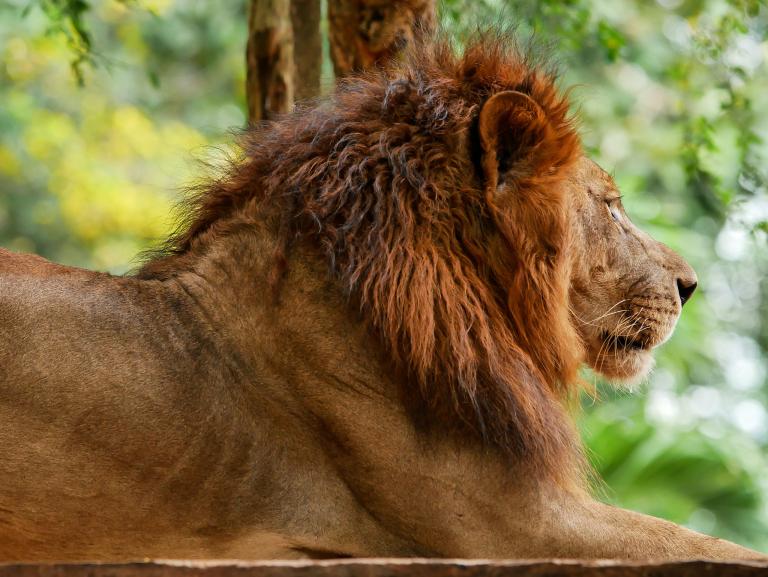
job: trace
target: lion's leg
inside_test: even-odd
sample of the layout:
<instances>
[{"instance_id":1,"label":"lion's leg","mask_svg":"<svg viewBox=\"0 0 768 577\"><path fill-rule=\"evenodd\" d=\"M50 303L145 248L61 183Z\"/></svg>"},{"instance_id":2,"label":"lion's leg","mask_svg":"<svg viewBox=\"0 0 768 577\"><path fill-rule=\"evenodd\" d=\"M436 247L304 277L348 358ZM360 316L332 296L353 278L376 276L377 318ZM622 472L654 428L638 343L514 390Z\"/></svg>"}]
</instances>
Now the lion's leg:
<instances>
[{"instance_id":1,"label":"lion's leg","mask_svg":"<svg viewBox=\"0 0 768 577\"><path fill-rule=\"evenodd\" d=\"M461 558L553 558L649 560L699 559L720 560L733 559L768 560L767 556L725 541L697 533L670 522L597 502L575 483L569 486L544 478L534 470L512 466L503 455L452 439L450 435L430 437L420 443L418 434L405 434L408 426L396 426L403 415L385 414L381 405L370 403L371 410L366 412L362 401L358 411L343 420L334 417L333 425L346 442L345 451L338 459L337 466L346 487L350 487L367 513L390 534L407 534L414 550L425 556ZM366 556L405 556L403 551L382 548L379 543L372 543ZM372 434L370 423L388 423L388 432L378 431L375 443L368 436ZM328 547L343 550L344 543L329 543ZM365 417L367 425L355 421Z\"/></svg>"},{"instance_id":2,"label":"lion's leg","mask_svg":"<svg viewBox=\"0 0 768 577\"><path fill-rule=\"evenodd\" d=\"M542 553L546 555L571 558L610 558L640 560L685 559L739 560L757 560L768 561L768 556L724 540L701 534L661 519L592 501L575 500L545 521L550 540L549 546L544 539Z\"/></svg>"}]
</instances>

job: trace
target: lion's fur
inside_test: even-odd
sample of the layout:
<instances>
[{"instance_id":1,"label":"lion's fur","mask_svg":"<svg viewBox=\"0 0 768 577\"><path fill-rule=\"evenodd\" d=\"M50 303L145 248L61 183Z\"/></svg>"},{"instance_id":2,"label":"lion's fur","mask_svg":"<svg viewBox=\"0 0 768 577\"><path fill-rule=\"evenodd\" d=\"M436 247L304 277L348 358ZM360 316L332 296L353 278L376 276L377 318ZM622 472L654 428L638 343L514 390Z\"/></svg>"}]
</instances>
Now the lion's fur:
<instances>
[{"instance_id":1,"label":"lion's fur","mask_svg":"<svg viewBox=\"0 0 768 577\"><path fill-rule=\"evenodd\" d=\"M697 277L683 259L636 228L623 212L612 178L584 155L553 74L500 35L482 35L458 57L446 41L424 42L404 61L345 83L330 100L244 134L242 158L195 197L179 234L135 275L120 277L53 264L37 256L0 253L0 561L165 558L294 558L427 556L490 558L755 558L761 555L653 518L597 503L582 490L579 443L565 410L580 360L614 378L635 377L651 364L652 349L667 338ZM625 315L614 314L616 302L627 303Z\"/></svg>"},{"instance_id":2,"label":"lion's fur","mask_svg":"<svg viewBox=\"0 0 768 577\"><path fill-rule=\"evenodd\" d=\"M172 253L183 254L257 214L257 208L268 204L283 238L284 253L274 256L282 264L298 236L322 246L331 268L380 333L397 366L407 371L430 418L448 422L459 420L491 442L548 473L563 474L577 447L568 419L562 414L562 396L575 381L581 352L568 316L566 210L556 182L580 152L579 139L569 116L567 99L558 92L554 74L503 36L482 35L459 56L447 41L422 42L405 61L344 83L331 100L248 132L243 139L244 158L224 177L205 188L194 204L189 225L171 241ZM530 95L545 111L551 129L530 165L516 171L514 184L523 200L512 218L499 209L480 176L474 132L480 106L490 95L511 89ZM143 275L162 274L162 264L150 263Z\"/></svg>"}]
</instances>

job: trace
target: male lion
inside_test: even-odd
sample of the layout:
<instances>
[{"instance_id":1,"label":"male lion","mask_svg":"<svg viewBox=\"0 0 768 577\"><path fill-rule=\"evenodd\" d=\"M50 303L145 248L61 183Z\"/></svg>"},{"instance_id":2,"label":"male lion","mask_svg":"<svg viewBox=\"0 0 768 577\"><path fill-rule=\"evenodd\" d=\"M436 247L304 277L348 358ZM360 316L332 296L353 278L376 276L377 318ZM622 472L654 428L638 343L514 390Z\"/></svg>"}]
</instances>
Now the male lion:
<instances>
[{"instance_id":1,"label":"male lion","mask_svg":"<svg viewBox=\"0 0 768 577\"><path fill-rule=\"evenodd\" d=\"M457 54L442 40L422 41L401 64L347 82L326 102L246 133L243 158L194 200L186 226L136 276L117 277L53 264L33 255L0 254L0 558L7 561L144 558L275 558L368 556L766 559L757 553L654 518L600 504L588 496L578 439L566 409L582 361L615 380L636 380L648 372L653 348L665 341L696 284L695 274L681 258L637 229L627 218L612 179L583 155L564 97L556 91L553 75L520 55L509 40L488 33Z\"/></svg>"}]
</instances>

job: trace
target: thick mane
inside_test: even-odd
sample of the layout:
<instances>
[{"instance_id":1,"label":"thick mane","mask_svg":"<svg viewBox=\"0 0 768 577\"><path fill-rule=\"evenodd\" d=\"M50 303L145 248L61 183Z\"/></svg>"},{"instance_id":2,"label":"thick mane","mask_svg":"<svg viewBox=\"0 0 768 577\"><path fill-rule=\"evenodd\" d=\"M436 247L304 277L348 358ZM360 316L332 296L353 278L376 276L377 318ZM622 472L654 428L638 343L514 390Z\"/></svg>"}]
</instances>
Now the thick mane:
<instances>
[{"instance_id":1,"label":"thick mane","mask_svg":"<svg viewBox=\"0 0 768 577\"><path fill-rule=\"evenodd\" d=\"M562 403L575 380L581 352L568 312L567 212L558 184L564 169L580 155L579 139L568 116L568 101L556 89L554 74L519 51L514 40L495 33L483 33L458 54L445 39L424 40L413 45L402 62L343 82L328 101L245 133L242 158L226 176L209 185L196 200L185 230L171 239L169 260L191 251L253 216L267 204L276 218L285 251L276 257L276 267L287 260L291 244L303 238L322 248L334 274L376 328L397 367L406 374L411 390L432 420L468 428L546 475L565 478L579 461L576 438ZM513 187L519 207L512 216L499 205L482 178L476 116L489 96L509 89L529 95L544 110L552 130L528 171L515 173ZM142 274L153 275L163 264L149 262Z\"/></svg>"}]
</instances>

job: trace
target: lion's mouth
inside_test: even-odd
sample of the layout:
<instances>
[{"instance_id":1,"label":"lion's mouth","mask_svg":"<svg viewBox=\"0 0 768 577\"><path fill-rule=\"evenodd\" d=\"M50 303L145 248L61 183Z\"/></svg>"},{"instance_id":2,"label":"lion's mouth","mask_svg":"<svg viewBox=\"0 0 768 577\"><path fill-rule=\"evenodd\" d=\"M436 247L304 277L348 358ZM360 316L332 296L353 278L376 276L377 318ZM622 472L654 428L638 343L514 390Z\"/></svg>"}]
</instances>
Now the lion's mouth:
<instances>
[{"instance_id":1,"label":"lion's mouth","mask_svg":"<svg viewBox=\"0 0 768 577\"><path fill-rule=\"evenodd\" d=\"M648 341L638 337L632 337L624 335L617 335L605 332L601 336L605 344L610 347L615 349L633 351L642 351L649 350L651 347Z\"/></svg>"}]
</instances>

